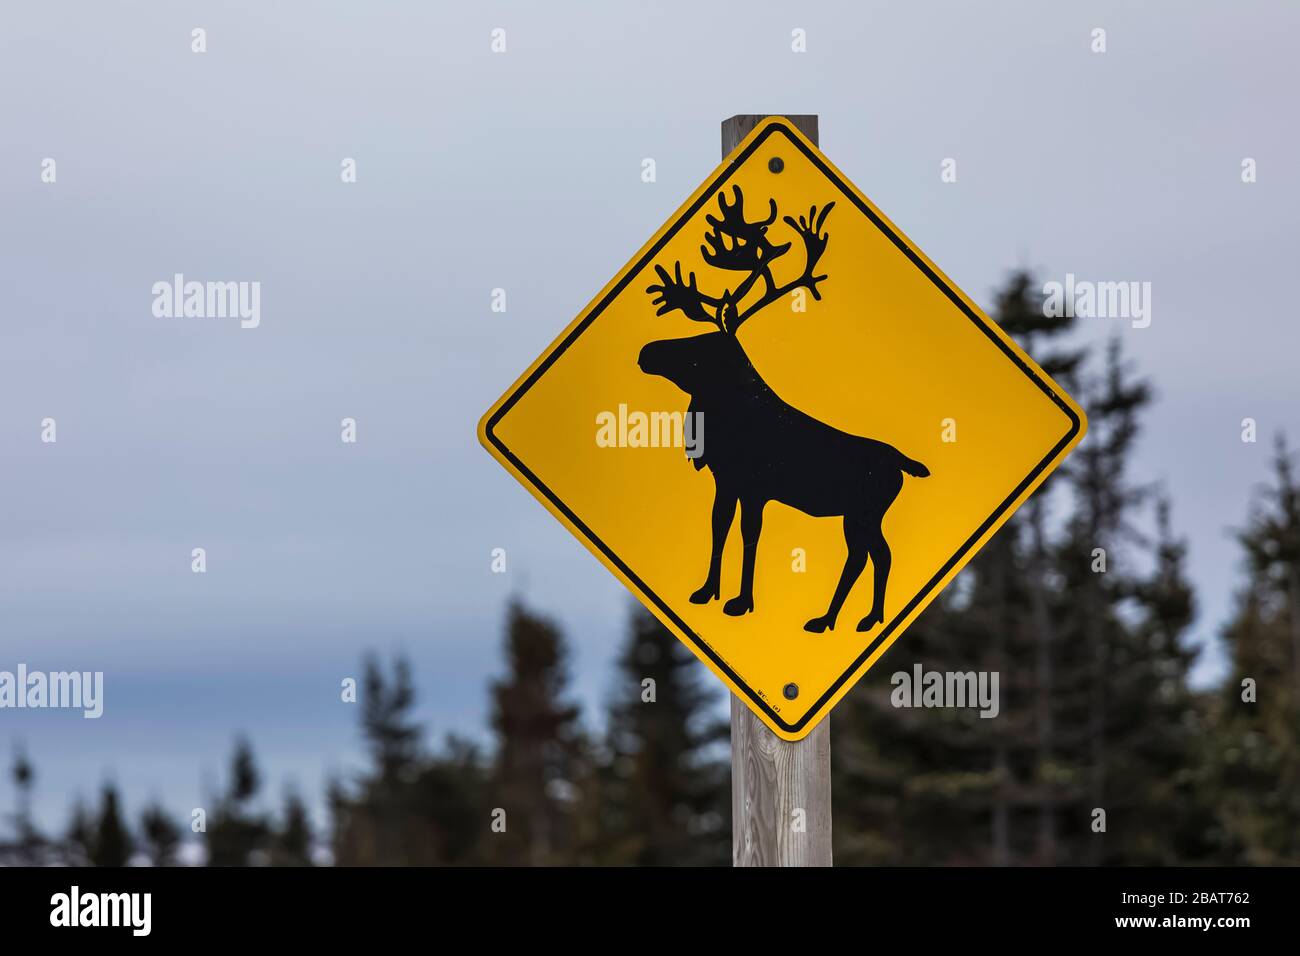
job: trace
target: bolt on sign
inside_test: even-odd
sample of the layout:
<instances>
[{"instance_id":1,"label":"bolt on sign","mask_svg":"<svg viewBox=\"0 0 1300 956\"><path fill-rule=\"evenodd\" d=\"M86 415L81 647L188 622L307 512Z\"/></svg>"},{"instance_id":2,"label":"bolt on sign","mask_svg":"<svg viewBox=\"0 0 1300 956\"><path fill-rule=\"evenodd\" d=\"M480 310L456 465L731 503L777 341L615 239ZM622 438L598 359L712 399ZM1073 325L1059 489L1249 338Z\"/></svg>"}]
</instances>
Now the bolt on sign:
<instances>
[{"instance_id":1,"label":"bolt on sign","mask_svg":"<svg viewBox=\"0 0 1300 956\"><path fill-rule=\"evenodd\" d=\"M485 415L478 428L485 447L776 733L791 741L803 737L880 657L1073 448L1087 429L1082 409L791 124L774 117L760 123Z\"/></svg>"}]
</instances>

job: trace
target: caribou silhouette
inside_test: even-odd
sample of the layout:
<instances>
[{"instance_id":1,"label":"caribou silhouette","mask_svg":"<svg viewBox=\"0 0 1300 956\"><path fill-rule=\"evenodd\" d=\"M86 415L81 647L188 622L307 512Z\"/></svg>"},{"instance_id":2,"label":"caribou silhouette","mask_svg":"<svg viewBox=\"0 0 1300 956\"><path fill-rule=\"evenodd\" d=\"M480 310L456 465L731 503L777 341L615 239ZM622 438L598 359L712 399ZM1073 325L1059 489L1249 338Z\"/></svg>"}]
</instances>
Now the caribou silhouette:
<instances>
[{"instance_id":1,"label":"caribou silhouette","mask_svg":"<svg viewBox=\"0 0 1300 956\"><path fill-rule=\"evenodd\" d=\"M735 617L754 611L753 579L764 510L769 501L779 501L813 517L842 517L848 555L826 613L804 624L811 633L833 629L840 609L870 557L875 570L872 608L856 627L861 632L883 623L885 594L892 558L882 530L883 517L903 487L903 476L928 477L929 469L888 444L841 431L785 403L762 379L735 336L742 324L763 308L801 288L820 301L819 284L828 278L815 272L830 237L821 230L835 203L812 207L806 217L782 219L803 243L806 257L802 274L784 285L776 284L770 265L792 249L792 242L775 245L768 234L779 212L773 198L766 219L746 222L741 187L735 186L731 203L719 192L719 214L705 216L710 227L700 251L706 265L747 275L734 287L715 297L699 290L693 271L684 279L680 261L670 271L656 264L659 282L646 288L659 317L679 310L690 320L712 324L716 331L646 344L637 359L643 373L664 377L690 396L689 413L703 413L710 433L702 454L692 459L697 469L708 467L715 481L711 520L712 546L706 581L689 599L700 605L719 598L723 550L739 504L743 554L740 593L724 603L723 612ZM745 307L742 302L761 280L758 298Z\"/></svg>"}]
</instances>

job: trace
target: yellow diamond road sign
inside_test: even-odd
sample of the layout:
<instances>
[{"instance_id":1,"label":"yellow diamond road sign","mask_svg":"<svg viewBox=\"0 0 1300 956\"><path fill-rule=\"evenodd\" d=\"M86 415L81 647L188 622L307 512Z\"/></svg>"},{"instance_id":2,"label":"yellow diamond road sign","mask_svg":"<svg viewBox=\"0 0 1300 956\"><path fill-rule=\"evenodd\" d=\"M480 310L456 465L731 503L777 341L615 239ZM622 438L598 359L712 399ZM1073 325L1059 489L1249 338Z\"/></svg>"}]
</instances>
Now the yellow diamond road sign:
<instances>
[{"instance_id":1,"label":"yellow diamond road sign","mask_svg":"<svg viewBox=\"0 0 1300 956\"><path fill-rule=\"evenodd\" d=\"M479 424L482 443L778 735L799 740L847 692L1081 439L1087 424L1080 408L791 124L776 117L762 122L613 279L489 411Z\"/></svg>"}]
</instances>

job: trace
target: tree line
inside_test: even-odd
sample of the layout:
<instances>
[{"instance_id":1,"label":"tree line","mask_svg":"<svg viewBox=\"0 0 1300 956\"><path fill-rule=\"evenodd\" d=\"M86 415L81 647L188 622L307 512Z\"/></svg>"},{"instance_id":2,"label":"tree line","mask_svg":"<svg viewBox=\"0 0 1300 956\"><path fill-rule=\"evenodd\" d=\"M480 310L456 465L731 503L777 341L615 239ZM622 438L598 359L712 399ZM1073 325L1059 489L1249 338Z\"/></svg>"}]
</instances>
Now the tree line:
<instances>
[{"instance_id":1,"label":"tree line","mask_svg":"<svg viewBox=\"0 0 1300 956\"><path fill-rule=\"evenodd\" d=\"M1290 454L1280 438L1267 481L1241 502L1242 581L1222 640L1230 665L1221 686L1195 690L1188 679L1196 654L1187 641L1196 606L1172 505L1162 489L1131 474L1129 465L1153 391L1114 342L1097 355L1070 344L1071 316L1045 316L1031 276L1018 272L999 291L993 315L1087 409L1091 432L1073 456L988 544L832 714L833 824L836 863L872 865L1132 865L1300 863L1300 492ZM506 611L503 676L489 685L491 745L485 749L453 735L431 746L413 717L416 693L408 663L367 658L358 699L367 766L327 786L328 819L313 825L299 793L288 791L278 813L262 810L260 774L249 741L237 740L223 787L199 833L209 865L558 865L723 865L730 861L730 774L721 694L698 662L656 619L638 608L631 613L601 731L590 730L570 693L566 639L556 625L515 600ZM150 803L132 825L124 819L116 789L107 784L94 807L77 804L63 834L42 835L31 821L33 765L18 751L10 775L16 797L0 862L122 865L132 860L172 865L191 824ZM999 673L1001 701L995 720L968 709L895 707L891 674L915 663L930 671Z\"/></svg>"},{"instance_id":2,"label":"tree line","mask_svg":"<svg viewBox=\"0 0 1300 956\"><path fill-rule=\"evenodd\" d=\"M386 668L376 656L366 659L358 697L360 721L368 758L366 769L349 779L336 778L327 785L328 823L314 831L301 795L290 789L276 814L262 809L262 778L249 740L237 739L220 792L202 814L200 837L208 866L304 866L326 859L340 865L614 865L723 864L729 861L729 776L718 699L693 656L659 622L642 610L633 610L604 734L597 737L584 730L579 707L568 696L567 652L563 634L554 624L515 600L507 608L505 647L507 674L490 686L493 755L454 734L430 748L413 716L416 698L409 662L399 657ZM78 801L63 834L46 836L35 827L30 805L35 771L27 756L18 750L10 772L19 799L10 823L13 838L0 845L0 863L20 865L176 865L182 841L194 828L191 819L174 818L156 802L148 804L134 827L125 819L116 785L106 784L93 811Z\"/></svg>"}]
</instances>

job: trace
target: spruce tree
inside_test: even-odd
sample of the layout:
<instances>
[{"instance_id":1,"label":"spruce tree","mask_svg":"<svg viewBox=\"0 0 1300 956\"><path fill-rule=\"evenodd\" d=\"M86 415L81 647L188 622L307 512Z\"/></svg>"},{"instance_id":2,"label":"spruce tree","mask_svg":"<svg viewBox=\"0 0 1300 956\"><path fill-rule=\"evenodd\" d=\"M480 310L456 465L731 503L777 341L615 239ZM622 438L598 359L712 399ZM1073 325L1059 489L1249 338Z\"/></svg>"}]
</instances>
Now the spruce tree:
<instances>
[{"instance_id":1,"label":"spruce tree","mask_svg":"<svg viewBox=\"0 0 1300 956\"><path fill-rule=\"evenodd\" d=\"M1102 374L1083 391L1091 429L1069 467L1075 504L1056 554L1069 614L1062 619L1058 635L1058 685L1054 694L1055 725L1076 730L1061 734L1060 761L1064 823L1061 862L1097 864L1170 864L1203 859L1209 847L1198 835L1209 824L1203 789L1197 785L1202 717L1200 705L1186 683L1194 656L1183 643L1193 615L1193 597L1182 568L1185 547L1173 534L1167 503L1148 508L1154 488L1132 481L1129 465L1139 432L1140 416L1152 398L1148 383L1134 376L1116 341L1110 344ZM1141 529L1155 523L1154 537Z\"/></svg>"},{"instance_id":2,"label":"spruce tree","mask_svg":"<svg viewBox=\"0 0 1300 956\"><path fill-rule=\"evenodd\" d=\"M719 744L728 736L717 697L701 681L701 664L654 616L638 606L631 612L628 641L618 661L618 679L609 713L607 748L609 763L603 814L608 863L641 865L722 865L730 862L729 779Z\"/></svg>"},{"instance_id":3,"label":"spruce tree","mask_svg":"<svg viewBox=\"0 0 1300 956\"><path fill-rule=\"evenodd\" d=\"M1213 762L1218 808L1218 832L1225 855L1238 864L1273 865L1300 863L1300 493L1291 456L1280 438L1273 466L1273 482L1256 496L1246 528L1238 536L1245 553L1248 579L1238 597L1236 614L1223 635L1233 664L1216 709L1217 731L1214 737Z\"/></svg>"},{"instance_id":4,"label":"spruce tree","mask_svg":"<svg viewBox=\"0 0 1300 956\"><path fill-rule=\"evenodd\" d=\"M434 866L482 863L488 823L485 762L476 746L452 736L440 747L426 753L421 743L422 731L413 718L415 695L409 664L401 657L393 664L391 676L387 678L375 657L366 661L363 685L362 729L372 766L350 787L336 780L330 783L327 797L332 819L332 848L336 865Z\"/></svg>"},{"instance_id":5,"label":"spruce tree","mask_svg":"<svg viewBox=\"0 0 1300 956\"><path fill-rule=\"evenodd\" d=\"M394 663L392 681L385 681L378 660L372 655L365 661L362 697L363 733L380 780L390 783L409 778L418 761L420 729L411 719L410 714L415 704L415 694L409 661L401 656Z\"/></svg>"},{"instance_id":6,"label":"spruce tree","mask_svg":"<svg viewBox=\"0 0 1300 956\"><path fill-rule=\"evenodd\" d=\"M291 788L286 791L281 818L273 839L270 862L274 866L312 866L312 832L306 807L297 791Z\"/></svg>"},{"instance_id":7,"label":"spruce tree","mask_svg":"<svg viewBox=\"0 0 1300 956\"><path fill-rule=\"evenodd\" d=\"M227 790L217 801L216 812L210 816L207 832L208 866L245 866L263 862L268 848L270 828L265 816L256 807L256 797L261 785L261 779L250 743L241 736L236 742L231 759L230 778Z\"/></svg>"},{"instance_id":8,"label":"spruce tree","mask_svg":"<svg viewBox=\"0 0 1300 956\"><path fill-rule=\"evenodd\" d=\"M576 780L583 774L579 763L583 750L577 707L567 699L566 649L558 627L514 602L509 605L505 646L507 675L491 685L491 723L497 743L489 795L493 811L504 810L505 832L493 832L487 845L492 859L500 863L539 865L564 864L574 859Z\"/></svg>"},{"instance_id":9,"label":"spruce tree","mask_svg":"<svg viewBox=\"0 0 1300 956\"><path fill-rule=\"evenodd\" d=\"M36 777L35 770L24 749L19 745L15 750L10 771L17 797L16 810L12 818L12 828L14 832L14 842L8 846L0 844L0 861L9 858L15 866L37 866L44 861L46 842L36 828L31 809Z\"/></svg>"},{"instance_id":10,"label":"spruce tree","mask_svg":"<svg viewBox=\"0 0 1300 956\"><path fill-rule=\"evenodd\" d=\"M1033 666L1032 678L1027 680L1025 707L1032 707L1032 714L1017 715L1025 733L1032 736L1032 755L1023 791L1032 804L1033 849L1028 852L1027 860L1040 865L1053 865L1057 857L1058 810L1062 767L1056 756L1057 730L1053 706L1056 671L1056 647L1063 602L1051 585L1052 555L1047 527L1063 474L1068 474L1068 465L1046 481L1012 520L1011 533L1022 534L1018 551L1023 563L1018 570L1027 595ZM995 316L1000 326L1017 340L1048 374L1072 391L1078 390L1080 370L1087 353L1085 349L1062 343L1076 324L1073 314L1046 316L1040 289L1027 271L1014 272L996 297ZM1029 648L1016 647L1017 652L1029 653Z\"/></svg>"},{"instance_id":11,"label":"spruce tree","mask_svg":"<svg viewBox=\"0 0 1300 956\"><path fill-rule=\"evenodd\" d=\"M485 814L485 762L477 746L455 736L449 736L423 768L413 787L413 794L422 815L428 821L425 830L431 834L433 855L439 865L473 865L485 862L483 849L488 829L488 820Z\"/></svg>"},{"instance_id":12,"label":"spruce tree","mask_svg":"<svg viewBox=\"0 0 1300 956\"><path fill-rule=\"evenodd\" d=\"M154 867L174 866L176 862L176 854L180 841L180 830L159 802L153 802L142 812L139 832L141 849Z\"/></svg>"},{"instance_id":13,"label":"spruce tree","mask_svg":"<svg viewBox=\"0 0 1300 956\"><path fill-rule=\"evenodd\" d=\"M90 857L94 843L94 826L89 812L82 798L78 796L74 801L69 821L64 833L63 844L63 862L70 866L90 866Z\"/></svg>"},{"instance_id":14,"label":"spruce tree","mask_svg":"<svg viewBox=\"0 0 1300 956\"><path fill-rule=\"evenodd\" d=\"M1059 862L1097 864L1116 859L1119 841L1110 831L1122 822L1108 799L1116 795L1112 748L1118 728L1117 690L1134 682L1134 675L1123 673L1116 653L1125 641L1125 624L1118 610L1136 586L1132 533L1134 510L1147 495L1147 489L1132 484L1126 471L1138 429L1138 413L1151 399L1147 383L1132 379L1117 340L1111 340L1100 379L1086 383L1081 396L1089 418L1089 434L1074 454L1068 470L1074 501L1056 561L1074 612L1062 624L1057 643L1056 725L1073 729L1062 737L1060 762L1064 844ZM1106 830L1102 832L1099 811L1105 812Z\"/></svg>"},{"instance_id":15,"label":"spruce tree","mask_svg":"<svg viewBox=\"0 0 1300 956\"><path fill-rule=\"evenodd\" d=\"M94 833L89 862L96 867L119 867L127 865L132 851L132 841L121 815L117 790L112 783L103 786L99 817Z\"/></svg>"},{"instance_id":16,"label":"spruce tree","mask_svg":"<svg viewBox=\"0 0 1300 956\"><path fill-rule=\"evenodd\" d=\"M1116 863L1157 866L1210 862L1214 853L1212 805L1205 784L1203 747L1207 732L1205 707L1189 685L1189 675L1197 654L1185 643L1195 612L1194 593L1184 571L1187 545L1173 533L1170 502L1162 494L1156 506L1152 569L1135 587L1136 614L1127 629L1128 638L1114 653L1112 683L1118 689L1114 719L1121 745L1115 748L1117 775L1110 803L1120 811L1125 836Z\"/></svg>"},{"instance_id":17,"label":"spruce tree","mask_svg":"<svg viewBox=\"0 0 1300 956\"><path fill-rule=\"evenodd\" d=\"M350 804L349 828L340 834L345 845L336 849L343 863L367 865L424 865L437 862L433 847L434 830L427 820L427 809L418 805L412 788L421 768L420 728L411 717L416 699L409 662L401 656L392 663L392 676L386 679L377 658L371 654L364 663L361 706L362 734L371 758L371 772L362 780L360 796Z\"/></svg>"}]
</instances>

